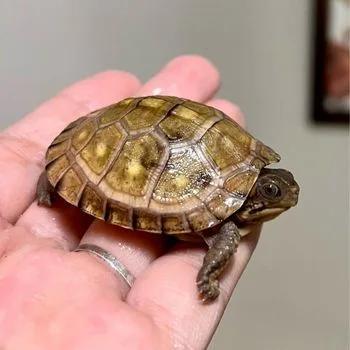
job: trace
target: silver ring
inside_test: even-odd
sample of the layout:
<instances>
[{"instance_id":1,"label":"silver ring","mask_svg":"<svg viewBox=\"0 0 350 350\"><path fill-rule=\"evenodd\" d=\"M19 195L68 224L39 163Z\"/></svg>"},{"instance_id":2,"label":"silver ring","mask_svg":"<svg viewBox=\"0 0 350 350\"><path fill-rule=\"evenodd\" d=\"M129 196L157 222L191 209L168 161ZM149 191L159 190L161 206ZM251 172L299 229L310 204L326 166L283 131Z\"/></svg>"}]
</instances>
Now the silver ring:
<instances>
[{"instance_id":1,"label":"silver ring","mask_svg":"<svg viewBox=\"0 0 350 350\"><path fill-rule=\"evenodd\" d=\"M135 280L135 278L123 264L119 261L110 253L106 250L98 246L91 244L82 244L75 249L76 252L85 251L92 254L96 256L109 265L113 271L115 275L118 275L122 277L128 285L131 288Z\"/></svg>"}]
</instances>

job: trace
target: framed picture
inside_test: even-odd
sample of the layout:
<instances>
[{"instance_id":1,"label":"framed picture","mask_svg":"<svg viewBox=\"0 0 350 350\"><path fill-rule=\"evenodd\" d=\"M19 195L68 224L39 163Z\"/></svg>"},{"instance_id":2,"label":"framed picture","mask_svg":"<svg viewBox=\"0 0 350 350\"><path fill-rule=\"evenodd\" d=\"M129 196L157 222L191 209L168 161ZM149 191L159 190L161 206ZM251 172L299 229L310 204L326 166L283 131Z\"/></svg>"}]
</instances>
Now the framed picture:
<instances>
[{"instance_id":1,"label":"framed picture","mask_svg":"<svg viewBox=\"0 0 350 350\"><path fill-rule=\"evenodd\" d=\"M313 108L312 117L315 122L340 123L349 124L350 102L350 90L349 85L350 74L349 65L350 47L349 43L350 37L350 0L315 0L315 48L315 52L313 60L314 73L313 86Z\"/></svg>"}]
</instances>

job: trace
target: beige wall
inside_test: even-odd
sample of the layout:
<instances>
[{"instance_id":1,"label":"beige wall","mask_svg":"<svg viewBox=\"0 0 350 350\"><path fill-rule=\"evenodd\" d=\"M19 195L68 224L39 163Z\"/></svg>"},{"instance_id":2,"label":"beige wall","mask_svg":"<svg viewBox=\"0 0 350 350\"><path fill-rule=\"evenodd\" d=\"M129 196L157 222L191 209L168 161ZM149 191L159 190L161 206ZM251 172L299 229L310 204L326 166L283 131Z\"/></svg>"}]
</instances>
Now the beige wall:
<instances>
[{"instance_id":1,"label":"beige wall","mask_svg":"<svg viewBox=\"0 0 350 350\"><path fill-rule=\"evenodd\" d=\"M348 191L349 170L346 154L349 148L346 130L340 128L314 127L307 123L309 103L310 9L307 1L272 0L258 1L163 0L135 1L90 0L28 1L1 1L0 21L1 56L0 60L1 102L0 128L7 126L67 84L79 78L106 68L118 68L131 70L145 80L170 58L182 53L200 53L213 60L221 70L224 79L221 96L231 99L240 105L248 118L248 128L280 152L283 157L282 166L292 169L301 185L300 205L278 220L267 225L258 249L231 302L210 348L214 349L269 350L338 350L347 348L348 274L348 218L349 214Z\"/></svg>"}]
</instances>

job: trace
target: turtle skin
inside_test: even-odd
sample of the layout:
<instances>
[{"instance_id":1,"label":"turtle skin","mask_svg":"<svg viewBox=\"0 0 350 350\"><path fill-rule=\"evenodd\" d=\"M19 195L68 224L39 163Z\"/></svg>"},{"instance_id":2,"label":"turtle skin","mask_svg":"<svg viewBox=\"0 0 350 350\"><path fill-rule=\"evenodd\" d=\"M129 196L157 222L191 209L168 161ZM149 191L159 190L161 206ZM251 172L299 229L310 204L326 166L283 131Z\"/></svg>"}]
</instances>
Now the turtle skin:
<instances>
[{"instance_id":1,"label":"turtle skin","mask_svg":"<svg viewBox=\"0 0 350 350\"><path fill-rule=\"evenodd\" d=\"M45 157L45 170L40 178L37 188L38 204L50 206L55 192L66 201L94 217L125 228L160 234L167 234L180 239L189 240L205 239L209 249L197 278L198 287L205 300L214 300L219 294L218 278L235 251L240 238L238 227L228 219L242 207L264 167L281 159L278 154L242 128L234 121L217 109L186 99L170 96L148 96L136 98L128 98L82 117L71 123L56 137L48 148ZM219 225L218 234L209 229Z\"/></svg>"}]
</instances>

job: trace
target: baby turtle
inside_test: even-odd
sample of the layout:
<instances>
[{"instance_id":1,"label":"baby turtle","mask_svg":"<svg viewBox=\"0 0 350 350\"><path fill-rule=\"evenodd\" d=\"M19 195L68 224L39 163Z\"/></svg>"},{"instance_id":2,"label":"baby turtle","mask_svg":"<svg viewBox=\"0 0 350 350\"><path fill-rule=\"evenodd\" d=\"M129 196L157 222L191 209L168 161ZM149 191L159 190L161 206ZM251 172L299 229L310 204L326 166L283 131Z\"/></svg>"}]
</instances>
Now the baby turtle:
<instances>
[{"instance_id":1,"label":"baby turtle","mask_svg":"<svg viewBox=\"0 0 350 350\"><path fill-rule=\"evenodd\" d=\"M128 98L82 117L71 123L56 137L48 148L45 159L45 170L38 181L37 194L39 205L51 206L54 193L94 217L125 228L175 236L183 240L203 240L209 245L197 278L198 290L204 301L213 301L219 294L219 278L236 249L244 229L274 218L291 207L297 204L299 188L291 173L283 169L266 169L266 165L280 161L280 156L270 148L255 138L222 112L214 108L182 98L167 96L149 96L137 98Z\"/></svg>"}]
</instances>

